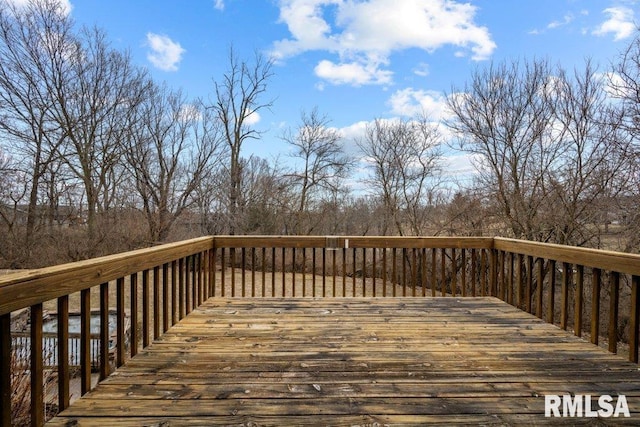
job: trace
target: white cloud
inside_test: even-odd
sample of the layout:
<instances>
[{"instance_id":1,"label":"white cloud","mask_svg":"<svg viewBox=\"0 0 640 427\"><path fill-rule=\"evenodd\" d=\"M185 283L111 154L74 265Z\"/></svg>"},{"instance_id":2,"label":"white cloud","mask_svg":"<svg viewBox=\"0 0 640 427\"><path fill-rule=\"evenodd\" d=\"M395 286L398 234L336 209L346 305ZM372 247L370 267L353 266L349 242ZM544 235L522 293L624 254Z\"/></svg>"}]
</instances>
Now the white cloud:
<instances>
[{"instance_id":1,"label":"white cloud","mask_svg":"<svg viewBox=\"0 0 640 427\"><path fill-rule=\"evenodd\" d=\"M402 90L397 91L390 97L389 102L392 114L409 117L414 117L418 115L424 114L432 120L437 121L447 118L450 114L446 107L446 97L441 93L436 91L426 90L418 90L411 88L407 88Z\"/></svg>"},{"instance_id":2,"label":"white cloud","mask_svg":"<svg viewBox=\"0 0 640 427\"><path fill-rule=\"evenodd\" d=\"M256 111L252 111L249 115L246 116L243 123L248 126L252 126L260 122L261 118L260 114Z\"/></svg>"},{"instance_id":3,"label":"white cloud","mask_svg":"<svg viewBox=\"0 0 640 427\"><path fill-rule=\"evenodd\" d=\"M430 52L448 45L457 47L458 51L471 56L473 60L487 59L496 47L487 28L474 24L476 7L468 3L462 3L452 0L404 0L400 2L396 0L280 0L280 21L288 26L292 38L275 41L272 53L277 60L313 50L327 52L339 56L339 65L324 59L315 70L324 72L320 77L337 84L380 84L391 77L391 72L382 68L387 65L392 52L412 48L417 48ZM360 68L359 74L365 71L369 78L344 78L346 72L355 73L354 68Z\"/></svg>"},{"instance_id":4,"label":"white cloud","mask_svg":"<svg viewBox=\"0 0 640 427\"><path fill-rule=\"evenodd\" d=\"M171 40L168 36L151 33L147 33L147 41L151 50L147 55L147 59L156 67L165 71L177 71L179 62L180 62L185 51L180 44Z\"/></svg>"},{"instance_id":5,"label":"white cloud","mask_svg":"<svg viewBox=\"0 0 640 427\"><path fill-rule=\"evenodd\" d=\"M603 10L603 13L609 15L609 18L596 28L593 32L594 35L604 36L610 33L614 34L614 40L617 41L630 37L634 32L636 28L634 21L634 11L630 8L621 6L619 7L612 7Z\"/></svg>"},{"instance_id":6,"label":"white cloud","mask_svg":"<svg viewBox=\"0 0 640 427\"><path fill-rule=\"evenodd\" d=\"M214 0L214 8L218 10L224 10L225 7L224 0Z\"/></svg>"},{"instance_id":7,"label":"white cloud","mask_svg":"<svg viewBox=\"0 0 640 427\"><path fill-rule=\"evenodd\" d=\"M600 79L604 85L604 88L607 94L611 98L621 98L626 97L630 95L628 92L629 89L625 83L623 77L617 73L613 72L596 73L595 77Z\"/></svg>"},{"instance_id":8,"label":"white cloud","mask_svg":"<svg viewBox=\"0 0 640 427\"><path fill-rule=\"evenodd\" d=\"M460 153L456 154L451 154L444 157L445 168L447 176L460 178L471 177L476 174L478 169L480 166L480 155L476 154Z\"/></svg>"},{"instance_id":9,"label":"white cloud","mask_svg":"<svg viewBox=\"0 0 640 427\"><path fill-rule=\"evenodd\" d=\"M574 17L573 14L569 13L563 17L563 20L559 20L553 21L547 25L548 30L549 29L553 29L568 25L569 24L574 21Z\"/></svg>"},{"instance_id":10,"label":"white cloud","mask_svg":"<svg viewBox=\"0 0 640 427\"><path fill-rule=\"evenodd\" d=\"M328 60L322 60L315 68L315 72L317 76L334 84L349 84L355 86L359 86L367 84L387 84L391 83L393 72L379 69L375 64L364 64L355 62L336 64Z\"/></svg>"},{"instance_id":11,"label":"white cloud","mask_svg":"<svg viewBox=\"0 0 640 427\"><path fill-rule=\"evenodd\" d=\"M429 75L430 69L429 65L426 63L420 63L414 68L413 73L421 77L426 77Z\"/></svg>"},{"instance_id":12,"label":"white cloud","mask_svg":"<svg viewBox=\"0 0 640 427\"><path fill-rule=\"evenodd\" d=\"M362 137L365 135L365 131L367 126L370 122L366 121L359 121L348 126L338 129L343 139L357 139Z\"/></svg>"}]
</instances>

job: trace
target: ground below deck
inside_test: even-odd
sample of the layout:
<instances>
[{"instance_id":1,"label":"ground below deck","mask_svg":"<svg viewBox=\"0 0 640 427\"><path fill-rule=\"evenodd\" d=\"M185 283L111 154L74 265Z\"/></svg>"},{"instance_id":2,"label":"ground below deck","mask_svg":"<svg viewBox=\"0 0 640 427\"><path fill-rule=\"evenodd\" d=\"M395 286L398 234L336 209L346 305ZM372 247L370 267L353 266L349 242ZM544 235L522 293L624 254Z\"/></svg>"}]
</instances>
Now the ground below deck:
<instances>
[{"instance_id":1,"label":"ground below deck","mask_svg":"<svg viewBox=\"0 0 640 427\"><path fill-rule=\"evenodd\" d=\"M51 425L75 424L86 425L351 425L423 424L504 425L543 424L553 421L571 424L595 421L591 419L550 419L544 417L545 394L626 395L632 417L618 421L640 425L640 373L637 366L494 298L342 298L330 299L276 298L210 299L55 419Z\"/></svg>"}]
</instances>

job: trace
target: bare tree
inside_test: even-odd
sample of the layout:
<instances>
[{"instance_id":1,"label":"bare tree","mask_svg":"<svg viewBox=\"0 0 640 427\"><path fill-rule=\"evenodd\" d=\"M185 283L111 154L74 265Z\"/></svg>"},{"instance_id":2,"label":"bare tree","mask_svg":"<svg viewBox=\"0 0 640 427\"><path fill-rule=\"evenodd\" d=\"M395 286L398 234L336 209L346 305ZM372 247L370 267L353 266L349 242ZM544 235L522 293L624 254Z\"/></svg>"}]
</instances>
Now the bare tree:
<instances>
[{"instance_id":1,"label":"bare tree","mask_svg":"<svg viewBox=\"0 0 640 427\"><path fill-rule=\"evenodd\" d=\"M55 100L53 94L70 69L65 56L73 41L71 20L64 13L61 4L55 0L33 0L22 6L4 0L0 0L0 84L0 133L11 146L14 154L24 160L24 173L29 177L25 242L28 247L32 240L36 223L41 181L48 167L58 157L58 148L66 136L51 114Z\"/></svg>"},{"instance_id":2,"label":"bare tree","mask_svg":"<svg viewBox=\"0 0 640 427\"><path fill-rule=\"evenodd\" d=\"M545 180L563 150L560 138L554 128L554 109L549 66L546 61L537 60L530 62L519 62L494 64L483 70L474 71L470 82L461 89L454 88L446 103L455 117L446 123L458 137L459 147L475 159L480 185L485 188L490 199L495 200L499 219L514 237L535 240L542 240L546 234L543 223L538 218L541 209L548 201L545 197Z\"/></svg>"},{"instance_id":3,"label":"bare tree","mask_svg":"<svg viewBox=\"0 0 640 427\"><path fill-rule=\"evenodd\" d=\"M87 223L89 243L94 245L97 234L97 214L109 209L111 201L110 192L116 189L124 171L121 167L126 145L125 141L135 116L136 107L143 99L150 84L145 71L133 65L129 55L110 48L103 31L97 29L84 29L76 48L67 54L71 69L66 81L56 91L55 113L65 135L67 165L84 185L87 208Z\"/></svg>"},{"instance_id":4,"label":"bare tree","mask_svg":"<svg viewBox=\"0 0 640 427\"><path fill-rule=\"evenodd\" d=\"M618 102L618 117L630 139L629 149L626 157L632 169L637 171L640 166L640 31L636 31L635 37L627 47L623 50L618 59L613 65L613 71L608 74L609 78L608 85L613 96ZM628 241L623 249L631 251L640 248L640 216L636 212L635 207L640 199L640 178L637 173L632 173L625 196L618 199L621 204L620 209L625 212L623 220Z\"/></svg>"},{"instance_id":5,"label":"bare tree","mask_svg":"<svg viewBox=\"0 0 640 427\"><path fill-rule=\"evenodd\" d=\"M614 63L612 73L609 73L609 86L613 94L621 103L621 115L628 131L633 135L636 140L640 139L640 31L637 31L635 37L626 49L622 52L618 61Z\"/></svg>"},{"instance_id":6,"label":"bare tree","mask_svg":"<svg viewBox=\"0 0 640 427\"><path fill-rule=\"evenodd\" d=\"M628 146L626 134L606 92L605 83L591 62L586 60L584 70L575 70L572 76L558 68L553 84L556 98L554 118L557 130L562 136L562 152L547 181L547 192L550 202L544 206L544 219L548 226L548 235L544 238L561 244L584 245L599 245L598 241L609 219L603 216L603 211L611 207L599 206L602 200L614 201L622 194L630 177L627 159Z\"/></svg>"},{"instance_id":7,"label":"bare tree","mask_svg":"<svg viewBox=\"0 0 640 427\"><path fill-rule=\"evenodd\" d=\"M357 142L371 171L370 177L366 181L370 190L382 203L384 210L384 223L382 233L387 235L393 227L395 232L401 235L411 234L416 235L425 233L428 220L428 207L433 204L440 185L441 159L441 134L432 122L423 117L412 120L390 120L377 119L367 127L364 138Z\"/></svg>"},{"instance_id":8,"label":"bare tree","mask_svg":"<svg viewBox=\"0 0 640 427\"><path fill-rule=\"evenodd\" d=\"M303 112L301 116L301 122L295 130L289 129L284 132L281 138L292 147L293 151L290 156L296 161L296 169L286 175L290 180L294 190L295 202L292 212L295 219L289 232L296 234L308 234L313 231L314 225L309 222L311 211L319 206L322 201L332 197L340 190L340 183L348 174L353 162L344 152L341 142L341 135L337 130L329 126L330 122L327 116L322 116L315 107L309 114Z\"/></svg>"},{"instance_id":9,"label":"bare tree","mask_svg":"<svg viewBox=\"0 0 640 427\"><path fill-rule=\"evenodd\" d=\"M127 154L128 161L135 178L135 184L142 203L142 209L148 224L150 242L159 242L166 239L173 224L184 211L193 204L195 192L214 167L221 141L219 129L211 116L202 110L200 103L189 104L181 92L168 89L166 85L158 86L154 85L147 94L144 102L140 107L140 112Z\"/></svg>"},{"instance_id":10,"label":"bare tree","mask_svg":"<svg viewBox=\"0 0 640 427\"><path fill-rule=\"evenodd\" d=\"M215 102L209 107L214 110L223 127L223 135L229 152L228 166L229 180L227 214L229 219L229 233L233 234L240 231L236 222L239 214L242 183L241 151L245 140L259 138L260 132L253 127L254 121L259 115L260 111L271 107L272 101L263 101L262 98L266 91L268 81L272 76L272 61L265 59L261 54L256 54L252 63L238 59L232 47L229 52L229 69L224 75L221 82L215 82Z\"/></svg>"}]
</instances>

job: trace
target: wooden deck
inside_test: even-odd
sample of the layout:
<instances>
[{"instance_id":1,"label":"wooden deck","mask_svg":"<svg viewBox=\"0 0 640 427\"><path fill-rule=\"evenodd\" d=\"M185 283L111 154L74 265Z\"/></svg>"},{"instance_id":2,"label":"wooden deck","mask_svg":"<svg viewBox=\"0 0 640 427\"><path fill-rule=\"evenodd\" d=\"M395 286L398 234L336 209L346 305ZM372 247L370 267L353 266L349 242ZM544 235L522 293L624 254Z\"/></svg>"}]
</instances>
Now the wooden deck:
<instances>
[{"instance_id":1,"label":"wooden deck","mask_svg":"<svg viewBox=\"0 0 640 427\"><path fill-rule=\"evenodd\" d=\"M463 425L525 425L561 422L568 424L593 423L593 419L550 419L544 417L544 394L626 395L632 418L617 420L627 424L640 424L640 376L639 367L494 298L447 298L420 298L255 299L210 299L93 390L51 421L52 425L317 425L412 425L456 423Z\"/></svg>"}]
</instances>

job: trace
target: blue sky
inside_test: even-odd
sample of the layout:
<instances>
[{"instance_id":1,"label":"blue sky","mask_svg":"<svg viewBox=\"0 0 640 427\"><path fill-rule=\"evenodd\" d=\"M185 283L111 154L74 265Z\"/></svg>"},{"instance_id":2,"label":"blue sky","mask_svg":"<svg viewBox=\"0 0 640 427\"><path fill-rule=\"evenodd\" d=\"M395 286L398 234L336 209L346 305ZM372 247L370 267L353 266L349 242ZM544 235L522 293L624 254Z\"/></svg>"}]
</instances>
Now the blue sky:
<instances>
[{"instance_id":1,"label":"blue sky","mask_svg":"<svg viewBox=\"0 0 640 427\"><path fill-rule=\"evenodd\" d=\"M302 112L316 107L349 137L357 135L367 122L377 118L408 116L423 108L437 120L443 113L443 93L451 91L452 85L462 87L475 68L486 66L492 61L543 57L566 68L581 67L586 56L592 58L604 71L633 38L640 19L640 0L367 0L74 0L69 0L72 16L78 24L95 25L105 29L114 47L129 50L137 64L148 68L157 81L167 81L171 86L183 88L190 97L207 97L213 93L213 80L219 80L228 65L228 49L231 44L241 58L251 59L255 50L277 58L274 77L269 84L267 96L275 100L272 110L261 113L257 128L266 131L263 140L247 142L245 154L254 153L264 158L284 154L287 148L278 138L284 127L296 127Z\"/></svg>"}]
</instances>

